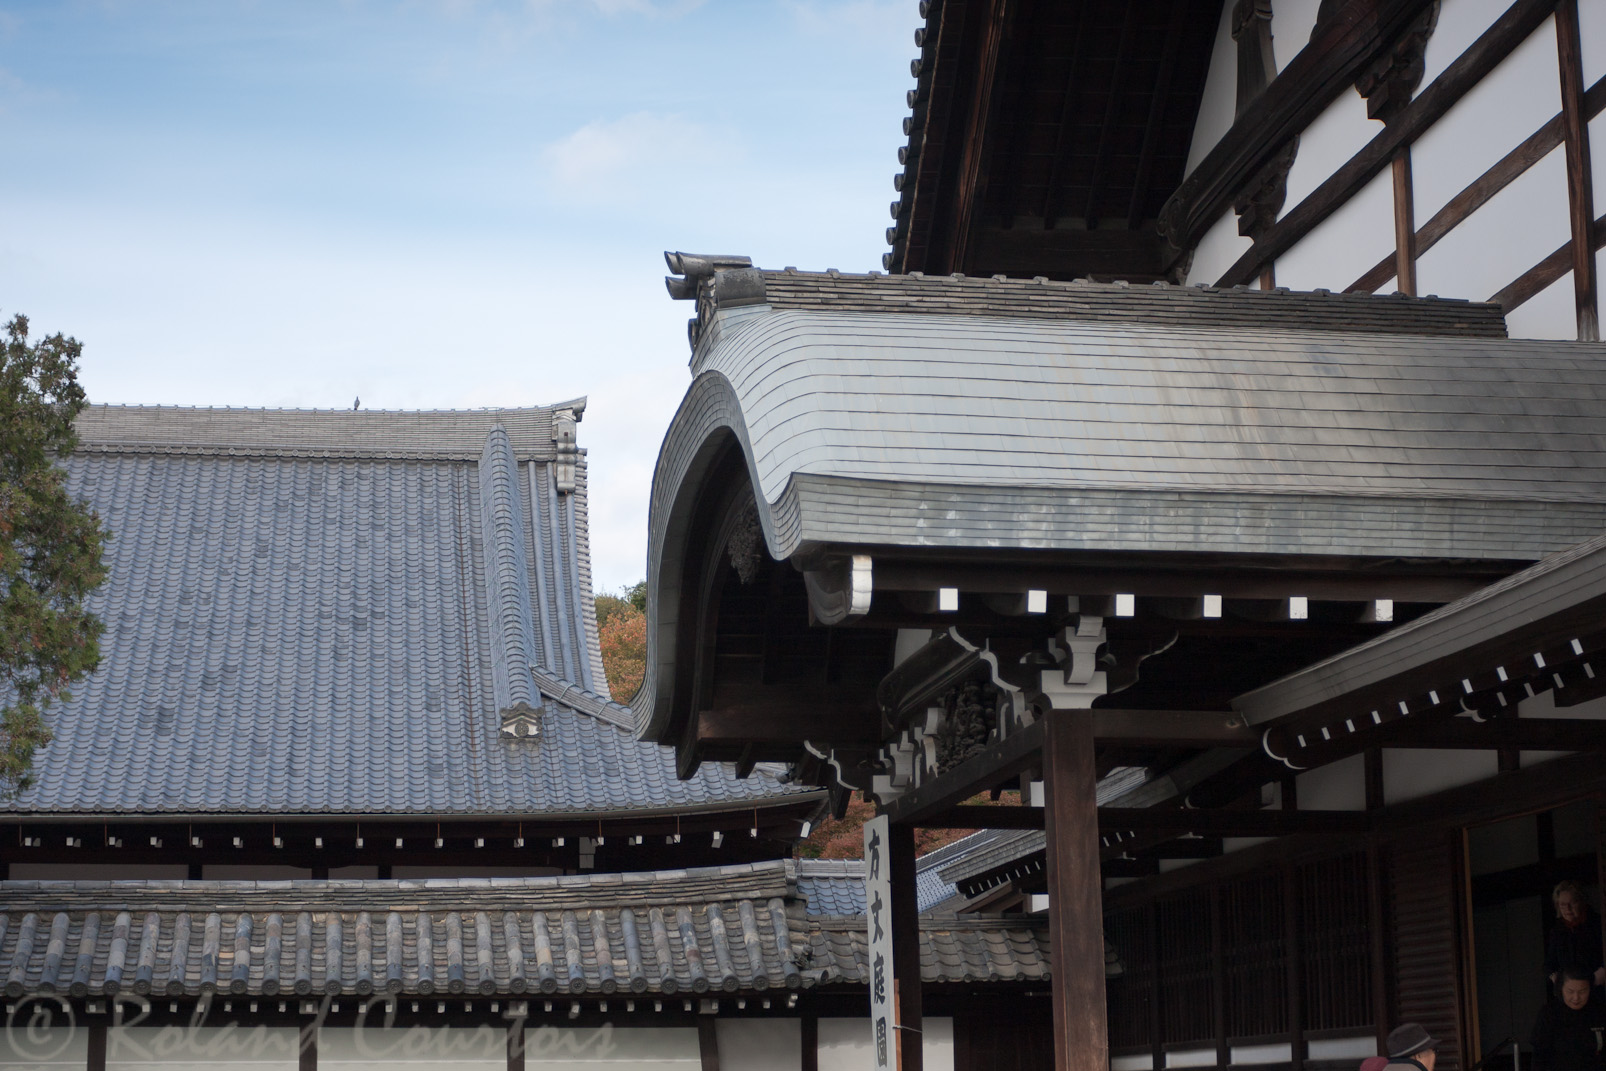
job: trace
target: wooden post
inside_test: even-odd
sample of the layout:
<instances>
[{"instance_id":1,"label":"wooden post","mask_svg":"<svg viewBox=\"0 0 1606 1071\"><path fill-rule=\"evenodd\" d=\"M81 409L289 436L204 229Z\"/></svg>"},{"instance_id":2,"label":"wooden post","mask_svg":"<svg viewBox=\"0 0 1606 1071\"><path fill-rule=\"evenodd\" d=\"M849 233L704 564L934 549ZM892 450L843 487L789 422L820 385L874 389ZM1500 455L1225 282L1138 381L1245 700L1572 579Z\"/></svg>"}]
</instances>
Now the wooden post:
<instances>
[{"instance_id":1,"label":"wooden post","mask_svg":"<svg viewBox=\"0 0 1606 1071\"><path fill-rule=\"evenodd\" d=\"M96 1021L88 1025L87 1046L86 1071L105 1071L107 1063L107 1028L104 1022Z\"/></svg>"},{"instance_id":2,"label":"wooden post","mask_svg":"<svg viewBox=\"0 0 1606 1071\"><path fill-rule=\"evenodd\" d=\"M707 1014L700 1014L697 1019L697 1023L701 1071L718 1071L720 1066L717 1035L717 1017Z\"/></svg>"},{"instance_id":3,"label":"wooden post","mask_svg":"<svg viewBox=\"0 0 1606 1071\"><path fill-rule=\"evenodd\" d=\"M1218 1068L1227 1068L1232 1061L1228 1039L1226 999L1227 983L1225 957L1225 940L1223 910L1224 889L1219 884L1210 889L1210 901L1211 953L1213 966L1212 989L1212 1006ZM1155 1071L1161 1071L1157 1063Z\"/></svg>"},{"instance_id":4,"label":"wooden post","mask_svg":"<svg viewBox=\"0 0 1606 1071\"><path fill-rule=\"evenodd\" d=\"M1414 220L1414 199L1410 147L1407 143L1396 151L1391 161L1396 249L1396 275L1397 289L1406 295L1415 296L1417 291L1415 271L1416 255L1416 230Z\"/></svg>"},{"instance_id":5,"label":"wooden post","mask_svg":"<svg viewBox=\"0 0 1606 1071\"><path fill-rule=\"evenodd\" d=\"M1099 839L1096 808L1093 721L1090 711L1053 710L1048 713L1044 739L1045 825L1051 948L1054 967L1052 990L1055 1066L1060 1071L1104 1071L1109 1066Z\"/></svg>"},{"instance_id":6,"label":"wooden post","mask_svg":"<svg viewBox=\"0 0 1606 1071\"><path fill-rule=\"evenodd\" d=\"M1385 857L1381 846L1374 842L1368 846L1367 855L1368 889L1368 924L1370 953L1370 978L1372 1011L1379 1054L1387 1054L1386 1043L1391 1026L1390 1002L1388 998L1387 927L1382 869Z\"/></svg>"},{"instance_id":7,"label":"wooden post","mask_svg":"<svg viewBox=\"0 0 1606 1071\"><path fill-rule=\"evenodd\" d=\"M1380 811L1385 805L1385 790L1382 749L1374 747L1364 751L1364 789L1365 809L1370 812Z\"/></svg>"},{"instance_id":8,"label":"wooden post","mask_svg":"<svg viewBox=\"0 0 1606 1071\"><path fill-rule=\"evenodd\" d=\"M299 1058L298 1067L299 1071L317 1071L318 1056L317 1043L318 1022L316 1018L304 1020L300 1028L299 1051Z\"/></svg>"},{"instance_id":9,"label":"wooden post","mask_svg":"<svg viewBox=\"0 0 1606 1071\"><path fill-rule=\"evenodd\" d=\"M1284 902L1287 1015L1291 1057L1291 1071L1302 1071L1304 1063L1304 1042L1302 988L1302 962L1299 919L1299 900L1296 868L1292 865L1285 865L1282 873Z\"/></svg>"},{"instance_id":10,"label":"wooden post","mask_svg":"<svg viewBox=\"0 0 1606 1071\"><path fill-rule=\"evenodd\" d=\"M805 1012L801 1020L801 1071L818 1071L818 1017L811 1008Z\"/></svg>"},{"instance_id":11,"label":"wooden post","mask_svg":"<svg viewBox=\"0 0 1606 1071\"><path fill-rule=\"evenodd\" d=\"M526 1071L524 1039L525 1020L521 1018L513 1018L508 1023L506 1040L507 1052L507 1071Z\"/></svg>"},{"instance_id":12,"label":"wooden post","mask_svg":"<svg viewBox=\"0 0 1606 1071\"><path fill-rule=\"evenodd\" d=\"M894 979L894 997L897 1007L897 1050L900 1071L923 1071L923 1011L920 959L918 898L915 865L914 826L892 825L889 831L889 849Z\"/></svg>"},{"instance_id":13,"label":"wooden post","mask_svg":"<svg viewBox=\"0 0 1606 1071\"><path fill-rule=\"evenodd\" d=\"M1153 1071L1162 1071L1165 1065L1164 1050L1164 1026L1161 1001L1163 982L1160 969L1161 957L1161 944L1158 903L1151 902L1147 908L1147 922L1150 940L1151 961L1149 1021L1150 1031L1151 1064Z\"/></svg>"},{"instance_id":14,"label":"wooden post","mask_svg":"<svg viewBox=\"0 0 1606 1071\"><path fill-rule=\"evenodd\" d=\"M1594 209L1588 123L1585 113L1578 6L1577 0L1562 0L1556 5L1555 19L1558 42L1558 63L1561 86L1563 128L1569 200L1571 239L1571 263L1574 282L1578 339L1583 341L1599 340L1599 325L1594 234Z\"/></svg>"}]
</instances>

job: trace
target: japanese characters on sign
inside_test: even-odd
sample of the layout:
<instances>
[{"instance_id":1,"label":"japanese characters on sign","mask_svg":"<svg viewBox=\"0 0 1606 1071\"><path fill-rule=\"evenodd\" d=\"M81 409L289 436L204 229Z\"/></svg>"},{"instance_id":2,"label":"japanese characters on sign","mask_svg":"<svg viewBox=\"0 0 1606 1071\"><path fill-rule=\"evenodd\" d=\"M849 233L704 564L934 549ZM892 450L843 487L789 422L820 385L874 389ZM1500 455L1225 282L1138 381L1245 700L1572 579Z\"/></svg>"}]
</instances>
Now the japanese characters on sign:
<instances>
[{"instance_id":1,"label":"japanese characters on sign","mask_svg":"<svg viewBox=\"0 0 1606 1071\"><path fill-rule=\"evenodd\" d=\"M884 814L868 821L864 827L865 897L868 919L868 958L870 969L870 1012L873 1034L873 1054L877 1071L890 1071L900 1063L897 1058L895 993L892 976L893 950L892 944L890 863L888 858L889 820Z\"/></svg>"}]
</instances>

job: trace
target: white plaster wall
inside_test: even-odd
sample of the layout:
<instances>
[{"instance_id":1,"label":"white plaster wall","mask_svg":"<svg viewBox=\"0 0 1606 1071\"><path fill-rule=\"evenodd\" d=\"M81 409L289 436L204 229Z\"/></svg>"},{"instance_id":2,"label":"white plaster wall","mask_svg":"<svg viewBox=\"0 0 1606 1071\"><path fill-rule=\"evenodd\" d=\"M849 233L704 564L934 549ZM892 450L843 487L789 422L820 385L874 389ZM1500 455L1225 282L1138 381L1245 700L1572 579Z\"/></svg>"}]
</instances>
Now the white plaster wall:
<instances>
[{"instance_id":1,"label":"white plaster wall","mask_svg":"<svg viewBox=\"0 0 1606 1071\"><path fill-rule=\"evenodd\" d=\"M243 1026L197 1027L175 1025L157 1028L137 1026L109 1028L107 1040L107 1071L146 1071L157 1068L210 1068L222 1066L259 1071L295 1071L299 1066L299 1030L294 1027Z\"/></svg>"},{"instance_id":2,"label":"white plaster wall","mask_svg":"<svg viewBox=\"0 0 1606 1071\"><path fill-rule=\"evenodd\" d=\"M1190 173L1230 128L1234 118L1236 103L1236 43L1230 38L1232 3L1226 3L1223 8L1185 170Z\"/></svg>"},{"instance_id":3,"label":"white plaster wall","mask_svg":"<svg viewBox=\"0 0 1606 1071\"><path fill-rule=\"evenodd\" d=\"M1177 1050L1165 1053L1165 1067L1172 1068L1207 1067L1216 1065L1216 1053L1214 1048L1202 1049Z\"/></svg>"},{"instance_id":4,"label":"white plaster wall","mask_svg":"<svg viewBox=\"0 0 1606 1071\"><path fill-rule=\"evenodd\" d=\"M319 1032L319 1071L372 1071L394 1067L410 1071L450 1071L472 1069L503 1071L506 1065L506 1029L489 1025L477 1028L416 1027L386 1029L322 1028ZM549 1025L526 1028L526 1066L533 1071L603 1071L607 1069L643 1068L655 1071L696 1071L701 1065L696 1028L618 1027L575 1028Z\"/></svg>"},{"instance_id":5,"label":"white plaster wall","mask_svg":"<svg viewBox=\"0 0 1606 1071\"><path fill-rule=\"evenodd\" d=\"M1392 179L1386 169L1275 262L1276 283L1280 286L1301 290L1324 288L1337 292L1345 290L1362 274L1393 250Z\"/></svg>"},{"instance_id":6,"label":"white plaster wall","mask_svg":"<svg viewBox=\"0 0 1606 1071\"><path fill-rule=\"evenodd\" d=\"M1300 135L1300 143L1288 177L1286 198L1282 214L1286 215L1313 191L1382 131L1384 124L1367 118L1365 100L1352 88L1346 88Z\"/></svg>"},{"instance_id":7,"label":"white plaster wall","mask_svg":"<svg viewBox=\"0 0 1606 1071\"><path fill-rule=\"evenodd\" d=\"M1508 333L1512 338L1572 340L1577 338L1577 324L1573 274L1569 272L1545 289L1507 314Z\"/></svg>"},{"instance_id":8,"label":"white plaster wall","mask_svg":"<svg viewBox=\"0 0 1606 1071\"><path fill-rule=\"evenodd\" d=\"M1579 15L1583 77L1586 88L1606 74L1606 4L1598 0L1579 0Z\"/></svg>"},{"instance_id":9,"label":"white plaster wall","mask_svg":"<svg viewBox=\"0 0 1606 1071\"><path fill-rule=\"evenodd\" d=\"M1419 293L1485 301L1567 241L1570 234L1566 191L1564 150L1559 146L1419 257L1417 270Z\"/></svg>"},{"instance_id":10,"label":"white plaster wall","mask_svg":"<svg viewBox=\"0 0 1606 1071\"><path fill-rule=\"evenodd\" d=\"M869 1018L823 1018L818 1021L818 1071L860 1071L873 1065L871 1027ZM923 1054L924 1066L931 1071L954 1071L952 1018L925 1018L923 1022L924 1037Z\"/></svg>"},{"instance_id":11,"label":"white plaster wall","mask_svg":"<svg viewBox=\"0 0 1606 1071\"><path fill-rule=\"evenodd\" d=\"M1412 144L1414 212L1419 228L1456 195L1561 110L1553 18L1547 20L1484 79ZM1482 2L1478 0L1452 0L1447 9L1459 2Z\"/></svg>"},{"instance_id":12,"label":"white plaster wall","mask_svg":"<svg viewBox=\"0 0 1606 1071\"><path fill-rule=\"evenodd\" d=\"M1606 111L1589 122L1588 129L1592 162L1592 185L1594 209L1597 217L1606 213ZM1606 2L1596 5L1606 12ZM1602 33L1606 35L1606 27L1602 27Z\"/></svg>"},{"instance_id":13,"label":"white plaster wall","mask_svg":"<svg viewBox=\"0 0 1606 1071\"><path fill-rule=\"evenodd\" d=\"M1425 54L1425 69L1421 86L1426 87L1435 79L1485 31L1509 6L1512 0L1443 0L1434 33L1430 36ZM1582 0L1586 5L1594 0Z\"/></svg>"},{"instance_id":14,"label":"white plaster wall","mask_svg":"<svg viewBox=\"0 0 1606 1071\"><path fill-rule=\"evenodd\" d=\"M1365 789L1364 756L1356 755L1296 776L1297 802L1301 809L1318 810L1365 810Z\"/></svg>"},{"instance_id":15,"label":"white plaster wall","mask_svg":"<svg viewBox=\"0 0 1606 1071\"><path fill-rule=\"evenodd\" d=\"M742 1019L719 1018L716 1025L721 1071L796 1071L802 1067L801 1044L801 1020L794 1018Z\"/></svg>"},{"instance_id":16,"label":"white plaster wall","mask_svg":"<svg viewBox=\"0 0 1606 1071\"><path fill-rule=\"evenodd\" d=\"M1374 1034L1342 1038L1332 1038L1311 1040L1307 1044L1308 1060L1354 1060L1359 1061L1373 1056L1380 1055L1376 1038Z\"/></svg>"},{"instance_id":17,"label":"white plaster wall","mask_svg":"<svg viewBox=\"0 0 1606 1071\"><path fill-rule=\"evenodd\" d=\"M1153 1071L1153 1059L1152 1054L1135 1054L1133 1055L1113 1056L1110 1061L1111 1071Z\"/></svg>"},{"instance_id":18,"label":"white plaster wall","mask_svg":"<svg viewBox=\"0 0 1606 1071\"><path fill-rule=\"evenodd\" d=\"M81 1026L73 1027L62 1022L55 1008L30 1002L18 1005L17 1011L8 1017L8 1028L0 1033L0 1069L36 1069L40 1071L81 1071L87 1065L87 1030Z\"/></svg>"},{"instance_id":19,"label":"white plaster wall","mask_svg":"<svg viewBox=\"0 0 1606 1071\"><path fill-rule=\"evenodd\" d=\"M1234 1046L1230 1047L1230 1062L1235 1065L1248 1065L1272 1063L1285 1063L1291 1061L1291 1046L1287 1043L1270 1043L1256 1045Z\"/></svg>"},{"instance_id":20,"label":"white plaster wall","mask_svg":"<svg viewBox=\"0 0 1606 1071\"><path fill-rule=\"evenodd\" d=\"M1189 285L1200 284L1212 285L1252 244L1251 240L1238 234L1236 214L1229 208L1206 233L1195 251L1188 275Z\"/></svg>"},{"instance_id":21,"label":"white plaster wall","mask_svg":"<svg viewBox=\"0 0 1606 1071\"><path fill-rule=\"evenodd\" d=\"M1493 777L1497 772L1497 753L1492 750L1481 751L1430 749L1383 749L1385 804L1394 804Z\"/></svg>"},{"instance_id":22,"label":"white plaster wall","mask_svg":"<svg viewBox=\"0 0 1606 1071\"><path fill-rule=\"evenodd\" d=\"M1273 50L1279 72L1309 43L1320 5L1320 0L1274 0L1272 22Z\"/></svg>"}]
</instances>

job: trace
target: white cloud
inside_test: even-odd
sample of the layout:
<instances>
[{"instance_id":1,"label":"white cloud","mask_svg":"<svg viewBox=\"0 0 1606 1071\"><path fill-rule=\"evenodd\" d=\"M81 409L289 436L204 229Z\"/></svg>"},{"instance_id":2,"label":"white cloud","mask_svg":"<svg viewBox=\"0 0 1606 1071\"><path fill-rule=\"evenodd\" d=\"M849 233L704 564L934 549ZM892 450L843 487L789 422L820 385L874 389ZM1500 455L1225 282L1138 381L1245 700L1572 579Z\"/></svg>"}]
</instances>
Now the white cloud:
<instances>
[{"instance_id":1,"label":"white cloud","mask_svg":"<svg viewBox=\"0 0 1606 1071\"><path fill-rule=\"evenodd\" d=\"M688 185L695 174L707 174L741 155L733 139L722 139L709 129L680 115L639 112L616 119L593 121L546 147L542 155L551 192L561 200L590 204L637 202L656 189Z\"/></svg>"}]
</instances>

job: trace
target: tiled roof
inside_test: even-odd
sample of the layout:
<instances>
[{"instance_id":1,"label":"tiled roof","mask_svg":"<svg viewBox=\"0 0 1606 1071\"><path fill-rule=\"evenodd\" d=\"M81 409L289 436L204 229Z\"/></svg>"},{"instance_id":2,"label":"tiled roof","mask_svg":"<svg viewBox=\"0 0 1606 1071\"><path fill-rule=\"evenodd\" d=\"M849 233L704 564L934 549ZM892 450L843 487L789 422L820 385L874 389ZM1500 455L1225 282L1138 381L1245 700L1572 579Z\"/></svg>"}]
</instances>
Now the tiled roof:
<instances>
[{"instance_id":1,"label":"tiled roof","mask_svg":"<svg viewBox=\"0 0 1606 1071\"><path fill-rule=\"evenodd\" d=\"M288 882L0 882L0 963L9 997L33 993L198 995L209 992L258 995L399 993L568 994L727 992L866 982L864 918L811 918L796 899L792 863L778 862L696 870L522 879ZM922 919L922 975L928 983L1048 977L1047 932L1040 919L951 917Z\"/></svg>"},{"instance_id":2,"label":"tiled roof","mask_svg":"<svg viewBox=\"0 0 1606 1071\"><path fill-rule=\"evenodd\" d=\"M805 898L809 915L846 916L863 915L865 908L863 860L831 860L799 859L797 865L799 895ZM931 853L916 860L917 901L920 912L928 912L957 896L957 888L940 876L937 869L944 857Z\"/></svg>"},{"instance_id":3,"label":"tiled roof","mask_svg":"<svg viewBox=\"0 0 1606 1071\"><path fill-rule=\"evenodd\" d=\"M765 286L737 287L701 332L691 367L694 378L659 452L650 511L648 677L633 703L647 736L666 731L675 664L668 632L685 541L673 509L699 490L708 444L732 436L745 458L767 547L778 560L811 546L1007 551L1258 554L1534 561L1606 529L1606 345L1574 342L1019 316L968 316L775 307L764 302L770 273L740 269L717 272L715 282L749 273ZM1349 307L1350 298L1243 292L1231 298L1274 308ZM1415 308L1408 299L1366 298L1380 308ZM1228 294L1198 294L1205 305Z\"/></svg>"},{"instance_id":4,"label":"tiled roof","mask_svg":"<svg viewBox=\"0 0 1606 1071\"><path fill-rule=\"evenodd\" d=\"M106 624L100 668L50 713L55 740L35 756L35 786L9 806L13 811L68 813L574 814L747 806L793 793L763 770L741 782L725 767L707 763L690 782L677 780L670 751L633 739L626 709L607 698L591 597L584 461L575 455L575 490L563 492L553 408L465 413L347 413L99 407L79 419L83 447L67 461L71 489L95 507L111 530L106 584L89 602ZM539 724L538 740L504 731Z\"/></svg>"},{"instance_id":5,"label":"tiled roof","mask_svg":"<svg viewBox=\"0 0 1606 1071\"><path fill-rule=\"evenodd\" d=\"M1330 331L1496 338L1507 337L1500 304L1449 299L1328 292L1175 286L1012 278L797 271L760 270L766 303L773 309L918 314L1141 323L1157 326L1212 328L1245 327L1263 330Z\"/></svg>"}]
</instances>

